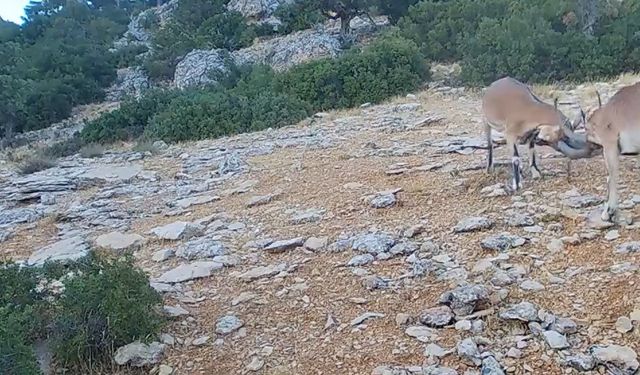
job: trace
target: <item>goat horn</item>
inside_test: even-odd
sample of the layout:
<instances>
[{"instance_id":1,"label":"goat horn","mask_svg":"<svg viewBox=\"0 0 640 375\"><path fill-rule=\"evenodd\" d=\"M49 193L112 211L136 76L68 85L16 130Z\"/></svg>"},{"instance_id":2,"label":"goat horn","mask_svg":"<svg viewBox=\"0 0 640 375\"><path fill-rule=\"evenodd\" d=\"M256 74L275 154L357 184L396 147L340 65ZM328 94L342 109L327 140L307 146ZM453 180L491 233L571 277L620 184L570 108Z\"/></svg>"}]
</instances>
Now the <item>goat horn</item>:
<instances>
[{"instance_id":1,"label":"goat horn","mask_svg":"<svg viewBox=\"0 0 640 375\"><path fill-rule=\"evenodd\" d=\"M596 90L596 93L598 100L599 107L603 107L602 106L601 96L598 90Z\"/></svg>"},{"instance_id":2,"label":"goat horn","mask_svg":"<svg viewBox=\"0 0 640 375\"><path fill-rule=\"evenodd\" d=\"M557 96L554 100L554 106L557 111L558 108L559 99Z\"/></svg>"}]
</instances>

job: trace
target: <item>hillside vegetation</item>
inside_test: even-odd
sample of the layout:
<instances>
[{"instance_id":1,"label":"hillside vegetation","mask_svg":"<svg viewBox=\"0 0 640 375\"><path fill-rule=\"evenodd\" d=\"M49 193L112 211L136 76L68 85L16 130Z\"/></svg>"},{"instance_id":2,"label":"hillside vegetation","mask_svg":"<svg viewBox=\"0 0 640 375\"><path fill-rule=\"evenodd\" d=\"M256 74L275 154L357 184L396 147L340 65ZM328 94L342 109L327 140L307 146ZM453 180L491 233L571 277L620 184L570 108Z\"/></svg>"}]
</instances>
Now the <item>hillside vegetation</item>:
<instances>
[{"instance_id":1,"label":"hillside vegetation","mask_svg":"<svg viewBox=\"0 0 640 375\"><path fill-rule=\"evenodd\" d=\"M153 80L170 80L179 61L193 49L223 49L231 51L250 46L262 38L309 28L328 19L340 19L340 31L345 50L339 59L307 62L287 72L276 73L266 67L230 66L228 75L218 84L179 92L169 88L151 90L146 98L126 98L121 109L90 123L81 136L84 141L104 143L140 137L177 141L214 137L295 123L315 111L356 106L369 102L377 102L412 90L429 80L428 62L460 63L463 69L458 83L470 86L483 86L506 74L527 82L580 81L602 78L640 69L640 0L545 0L537 1L515 0L408 0L393 2L379 0L321 1L300 0L282 5L273 13L280 24L256 23L229 9L229 0L179 0L165 23L154 13L146 12L142 24L151 35L149 49L135 44L114 50L112 43L124 33L129 18L148 6L143 2L64 2L47 0L33 3L27 8L25 24L21 27L5 22L1 23L0 36L2 43L0 73L3 133L7 135L45 127L68 116L73 106L103 99L104 89L114 80L116 68L139 63ZM356 17L366 18L379 14L387 15L393 25L371 46L354 45L349 23Z\"/></svg>"}]
</instances>

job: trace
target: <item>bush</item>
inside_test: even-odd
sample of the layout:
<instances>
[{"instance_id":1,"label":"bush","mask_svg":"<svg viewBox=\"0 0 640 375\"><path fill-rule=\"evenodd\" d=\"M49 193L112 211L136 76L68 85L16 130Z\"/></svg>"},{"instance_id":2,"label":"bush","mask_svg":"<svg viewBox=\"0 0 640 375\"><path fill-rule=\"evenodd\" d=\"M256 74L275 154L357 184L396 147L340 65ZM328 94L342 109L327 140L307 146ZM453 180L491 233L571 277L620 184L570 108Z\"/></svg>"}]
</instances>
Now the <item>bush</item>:
<instances>
[{"instance_id":1,"label":"bush","mask_svg":"<svg viewBox=\"0 0 640 375\"><path fill-rule=\"evenodd\" d=\"M499 0L477 1L455 0L447 1L425 0L410 8L407 14L399 23L402 35L415 41L427 58L439 61L450 62L461 60L463 81L469 85L486 85L498 78L508 75L524 81L545 82L561 80L581 81L611 76L626 71L640 69L640 39L637 34L640 23L640 2L636 0L617 3L600 3L600 16L594 25L590 25L584 16L581 2L548 0L537 2L522 0ZM591 36L585 31L591 27L594 31Z\"/></svg>"},{"instance_id":2,"label":"bush","mask_svg":"<svg viewBox=\"0 0 640 375\"><path fill-rule=\"evenodd\" d=\"M108 361L116 348L136 340L146 341L156 335L163 324L163 320L159 307L162 300L159 294L150 287L147 276L142 271L135 268L131 259L117 260L109 260L97 257L87 268L81 269L77 276L65 282L65 291L59 301L59 311L54 320L52 333L56 359L62 363L76 366Z\"/></svg>"},{"instance_id":3,"label":"bush","mask_svg":"<svg viewBox=\"0 0 640 375\"><path fill-rule=\"evenodd\" d=\"M43 155L41 151L38 151L32 156L23 161L18 167L21 174L26 175L31 174L48 169L52 168L56 166L55 160L54 160L47 156Z\"/></svg>"},{"instance_id":4,"label":"bush","mask_svg":"<svg viewBox=\"0 0 640 375\"><path fill-rule=\"evenodd\" d=\"M81 148L79 152L82 158L95 158L99 157L103 155L105 151L103 146L99 144L95 143L91 143L86 145Z\"/></svg>"},{"instance_id":5,"label":"bush","mask_svg":"<svg viewBox=\"0 0 640 375\"><path fill-rule=\"evenodd\" d=\"M389 97L405 93L415 89L429 77L429 71L415 44L409 40L389 34L367 47L350 51L344 56L334 60L326 59L297 66L280 77L279 84L283 91L296 96L309 103L317 110L351 107L368 102L379 102Z\"/></svg>"},{"instance_id":6,"label":"bush","mask_svg":"<svg viewBox=\"0 0 640 375\"><path fill-rule=\"evenodd\" d=\"M159 139L172 142L208 138L212 138L292 124L308 116L309 106L300 100L287 95L267 92L254 96L241 94L231 91L197 91L187 94L175 100L164 110L155 116L145 134L148 138Z\"/></svg>"},{"instance_id":7,"label":"bush","mask_svg":"<svg viewBox=\"0 0 640 375\"><path fill-rule=\"evenodd\" d=\"M318 0L300 0L280 6L276 11L274 16L279 19L282 23L278 30L279 34L289 34L293 32L311 28L315 25L323 22L325 18L315 3Z\"/></svg>"},{"instance_id":8,"label":"bush","mask_svg":"<svg viewBox=\"0 0 640 375\"><path fill-rule=\"evenodd\" d=\"M103 115L97 119L88 123L81 132L81 136L84 142L89 143L106 143L124 140L129 140L142 135L150 119L163 108L167 106L179 93L174 91L157 89L147 92L141 99L129 98L123 101L119 109Z\"/></svg>"},{"instance_id":9,"label":"bush","mask_svg":"<svg viewBox=\"0 0 640 375\"><path fill-rule=\"evenodd\" d=\"M84 145L84 143L78 134L73 135L75 136L63 141L57 142L47 147L41 151L43 156L53 160L59 158L70 156L75 154L79 152Z\"/></svg>"},{"instance_id":10,"label":"bush","mask_svg":"<svg viewBox=\"0 0 640 375\"><path fill-rule=\"evenodd\" d=\"M13 264L0 264L0 311L0 368L3 369L3 374L38 374L39 370L31 343L44 334L46 325L44 321L47 316L41 294L36 293L37 279L35 272L31 269L23 268Z\"/></svg>"},{"instance_id":11,"label":"bush","mask_svg":"<svg viewBox=\"0 0 640 375\"><path fill-rule=\"evenodd\" d=\"M169 22L156 32L153 39L153 54L147 58L144 65L150 77L156 79L168 79L172 78L177 64L181 58L194 49L212 49L223 48L229 50L234 50L249 46L257 35L254 27L249 26L240 13L227 11L226 6L227 1L221 0L183 0L180 1Z\"/></svg>"}]
</instances>

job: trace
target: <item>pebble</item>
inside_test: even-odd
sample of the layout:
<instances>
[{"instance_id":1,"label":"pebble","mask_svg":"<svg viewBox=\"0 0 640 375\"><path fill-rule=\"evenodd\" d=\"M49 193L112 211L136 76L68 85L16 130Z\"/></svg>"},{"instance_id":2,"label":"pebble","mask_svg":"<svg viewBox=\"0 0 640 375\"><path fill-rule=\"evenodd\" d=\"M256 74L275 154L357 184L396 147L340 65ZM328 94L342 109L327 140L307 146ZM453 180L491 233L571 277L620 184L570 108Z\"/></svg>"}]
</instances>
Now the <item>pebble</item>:
<instances>
[{"instance_id":1,"label":"pebble","mask_svg":"<svg viewBox=\"0 0 640 375\"><path fill-rule=\"evenodd\" d=\"M633 328L632 320L630 318L626 317L619 317L616 322L615 324L615 328L618 332L622 333L626 333L631 331Z\"/></svg>"}]
</instances>

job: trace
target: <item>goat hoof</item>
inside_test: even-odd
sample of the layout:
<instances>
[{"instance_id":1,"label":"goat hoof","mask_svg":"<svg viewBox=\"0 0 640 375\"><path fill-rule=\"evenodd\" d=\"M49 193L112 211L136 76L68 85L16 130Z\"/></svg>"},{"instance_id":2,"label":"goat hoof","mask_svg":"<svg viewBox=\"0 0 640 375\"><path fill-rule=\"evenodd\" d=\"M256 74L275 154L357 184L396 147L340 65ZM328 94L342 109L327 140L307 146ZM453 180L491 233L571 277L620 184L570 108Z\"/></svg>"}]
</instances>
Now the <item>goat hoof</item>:
<instances>
[{"instance_id":1,"label":"goat hoof","mask_svg":"<svg viewBox=\"0 0 640 375\"><path fill-rule=\"evenodd\" d=\"M613 222L613 220L615 216L616 211L615 208L612 208L605 205L605 206L601 215L601 219L604 221L609 222Z\"/></svg>"}]
</instances>

